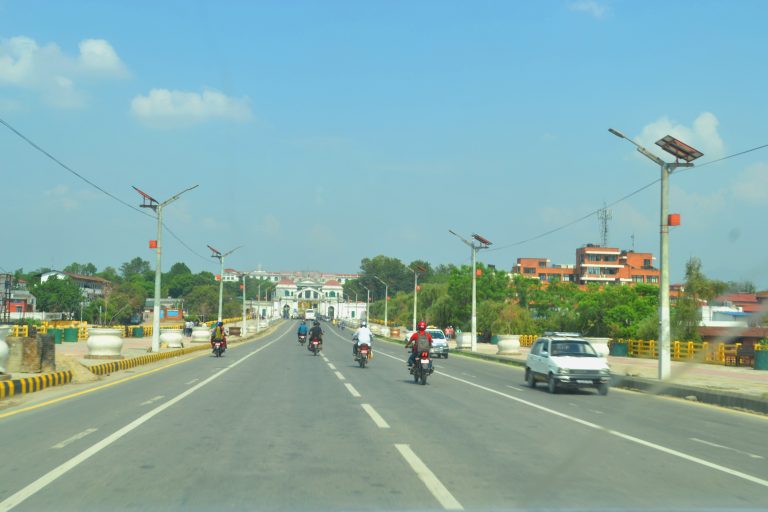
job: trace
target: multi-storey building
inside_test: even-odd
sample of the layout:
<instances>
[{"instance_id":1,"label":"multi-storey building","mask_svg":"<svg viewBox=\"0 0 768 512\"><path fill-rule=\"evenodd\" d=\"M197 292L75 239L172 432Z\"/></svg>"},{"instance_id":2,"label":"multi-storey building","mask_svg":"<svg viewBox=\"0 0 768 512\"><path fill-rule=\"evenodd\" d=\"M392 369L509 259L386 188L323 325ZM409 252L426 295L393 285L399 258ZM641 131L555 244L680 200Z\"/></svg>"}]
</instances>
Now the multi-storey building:
<instances>
[{"instance_id":1,"label":"multi-storey building","mask_svg":"<svg viewBox=\"0 0 768 512\"><path fill-rule=\"evenodd\" d=\"M545 258L518 258L516 263L512 269L512 273L549 282L558 279L563 282L576 282L575 278L573 265L554 265L550 264L550 260Z\"/></svg>"},{"instance_id":2,"label":"multi-storey building","mask_svg":"<svg viewBox=\"0 0 768 512\"><path fill-rule=\"evenodd\" d=\"M580 284L597 283L642 283L659 284L659 270L653 266L654 256L650 253L642 253L601 246L593 244L588 244L576 250L576 261L574 265L552 265L549 259L543 258L518 258L512 270L512 274L518 274L548 282L555 280Z\"/></svg>"}]
</instances>

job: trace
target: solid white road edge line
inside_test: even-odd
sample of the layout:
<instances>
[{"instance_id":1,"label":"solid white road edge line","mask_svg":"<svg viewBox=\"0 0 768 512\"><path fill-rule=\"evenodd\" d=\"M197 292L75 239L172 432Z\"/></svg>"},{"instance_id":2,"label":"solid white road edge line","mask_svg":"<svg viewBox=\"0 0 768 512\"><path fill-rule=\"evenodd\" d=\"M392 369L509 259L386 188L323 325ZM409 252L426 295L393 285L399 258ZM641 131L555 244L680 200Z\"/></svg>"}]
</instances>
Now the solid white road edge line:
<instances>
[{"instance_id":1,"label":"solid white road edge line","mask_svg":"<svg viewBox=\"0 0 768 512\"><path fill-rule=\"evenodd\" d=\"M369 404L361 404L361 406L367 413L378 427L384 429L389 429L390 427L389 425L377 411Z\"/></svg>"},{"instance_id":2,"label":"solid white road edge line","mask_svg":"<svg viewBox=\"0 0 768 512\"><path fill-rule=\"evenodd\" d=\"M408 444L395 444L396 448L429 490L442 506L445 510L463 510L463 507L432 472L413 451Z\"/></svg>"},{"instance_id":3,"label":"solid white road edge line","mask_svg":"<svg viewBox=\"0 0 768 512\"><path fill-rule=\"evenodd\" d=\"M22 489L0 502L0 512L4 512L12 509L91 457L112 444L147 421L185 398L222 375L235 366L276 342L288 332L288 331L274 340L246 355L228 367L220 370L203 381L166 402L151 410L109 436L93 445L79 454L55 468Z\"/></svg>"},{"instance_id":4,"label":"solid white road edge line","mask_svg":"<svg viewBox=\"0 0 768 512\"><path fill-rule=\"evenodd\" d=\"M345 386L353 397L357 398L361 397L361 395L352 384L348 383L345 383Z\"/></svg>"},{"instance_id":5,"label":"solid white road edge line","mask_svg":"<svg viewBox=\"0 0 768 512\"><path fill-rule=\"evenodd\" d=\"M511 395L453 376L441 371L436 371L435 373L468 385L497 395L519 403L562 418L609 434L623 439L700 465L768 488L768 480L764 479L693 456L643 439L604 427L595 423L580 419ZM380 351L379 353L396 360L401 361L401 359Z\"/></svg>"},{"instance_id":6,"label":"solid white road edge line","mask_svg":"<svg viewBox=\"0 0 768 512\"><path fill-rule=\"evenodd\" d=\"M51 447L53 449L61 449L75 441L76 441L92 433L97 431L97 428L89 428Z\"/></svg>"}]
</instances>

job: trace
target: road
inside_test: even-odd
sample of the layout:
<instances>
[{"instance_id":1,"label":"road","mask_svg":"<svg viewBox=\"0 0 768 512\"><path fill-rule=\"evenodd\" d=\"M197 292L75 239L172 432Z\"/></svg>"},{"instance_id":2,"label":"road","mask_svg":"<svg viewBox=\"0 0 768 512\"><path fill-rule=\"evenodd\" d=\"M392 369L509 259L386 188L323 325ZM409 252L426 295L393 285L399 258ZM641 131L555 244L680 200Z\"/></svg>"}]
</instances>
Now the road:
<instances>
[{"instance_id":1,"label":"road","mask_svg":"<svg viewBox=\"0 0 768 512\"><path fill-rule=\"evenodd\" d=\"M375 341L375 358L365 370L353 364L349 333L328 325L323 355L315 357L295 341L296 322L287 322L266 338L231 348L221 360L204 355L143 376L31 410L5 409L0 414L0 510L367 510L614 509L765 509L768 505L768 443L764 443L768 421L764 417L614 389L604 398L589 390L550 395L543 389L525 388L520 368L455 356L437 362L437 371L425 386L414 384L405 367L406 352L401 345Z\"/></svg>"}]
</instances>

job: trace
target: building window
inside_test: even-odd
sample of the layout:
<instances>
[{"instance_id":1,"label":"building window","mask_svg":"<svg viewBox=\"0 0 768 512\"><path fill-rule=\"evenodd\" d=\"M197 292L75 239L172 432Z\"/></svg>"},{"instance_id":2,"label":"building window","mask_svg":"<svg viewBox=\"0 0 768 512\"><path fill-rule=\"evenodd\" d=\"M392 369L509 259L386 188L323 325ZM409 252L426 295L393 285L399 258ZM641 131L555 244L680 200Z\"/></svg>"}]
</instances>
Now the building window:
<instances>
[{"instance_id":1,"label":"building window","mask_svg":"<svg viewBox=\"0 0 768 512\"><path fill-rule=\"evenodd\" d=\"M547 275L545 274L539 274L539 279L542 281L546 281L547 279Z\"/></svg>"},{"instance_id":2,"label":"building window","mask_svg":"<svg viewBox=\"0 0 768 512\"><path fill-rule=\"evenodd\" d=\"M527 274L535 274L535 272L536 272L534 268L524 268L524 273Z\"/></svg>"},{"instance_id":3,"label":"building window","mask_svg":"<svg viewBox=\"0 0 768 512\"><path fill-rule=\"evenodd\" d=\"M538 262L538 267L544 268L545 266L546 268L546 263L545 261L542 261Z\"/></svg>"},{"instance_id":4,"label":"building window","mask_svg":"<svg viewBox=\"0 0 768 512\"><path fill-rule=\"evenodd\" d=\"M334 291L330 291L328 294L329 297L334 298L336 297L336 292Z\"/></svg>"},{"instance_id":5,"label":"building window","mask_svg":"<svg viewBox=\"0 0 768 512\"><path fill-rule=\"evenodd\" d=\"M649 283L658 283L658 277L656 276L648 276L647 281Z\"/></svg>"},{"instance_id":6,"label":"building window","mask_svg":"<svg viewBox=\"0 0 768 512\"><path fill-rule=\"evenodd\" d=\"M607 255L604 257L604 261L609 262L614 262L618 260L618 256L616 255Z\"/></svg>"},{"instance_id":7,"label":"building window","mask_svg":"<svg viewBox=\"0 0 768 512\"><path fill-rule=\"evenodd\" d=\"M313 292L313 298L317 299L318 298L318 294L317 292Z\"/></svg>"},{"instance_id":8,"label":"building window","mask_svg":"<svg viewBox=\"0 0 768 512\"><path fill-rule=\"evenodd\" d=\"M355 311L353 311L355 310L351 311L351 318L355 318Z\"/></svg>"},{"instance_id":9,"label":"building window","mask_svg":"<svg viewBox=\"0 0 768 512\"><path fill-rule=\"evenodd\" d=\"M587 256L587 260L590 261L595 262L600 261L599 255L593 254L588 254Z\"/></svg>"},{"instance_id":10,"label":"building window","mask_svg":"<svg viewBox=\"0 0 768 512\"><path fill-rule=\"evenodd\" d=\"M651 266L651 260L649 259L644 259L643 262L643 267L646 268L650 268Z\"/></svg>"},{"instance_id":11,"label":"building window","mask_svg":"<svg viewBox=\"0 0 768 512\"><path fill-rule=\"evenodd\" d=\"M600 268L598 267L588 267L587 269L587 273L591 275L599 275L600 273Z\"/></svg>"},{"instance_id":12,"label":"building window","mask_svg":"<svg viewBox=\"0 0 768 512\"><path fill-rule=\"evenodd\" d=\"M632 276L632 278L633 282L637 283L641 283L645 281L644 280L643 276L639 275L634 275L636 276Z\"/></svg>"},{"instance_id":13,"label":"building window","mask_svg":"<svg viewBox=\"0 0 768 512\"><path fill-rule=\"evenodd\" d=\"M289 290L284 290L284 296L289 298L290 294Z\"/></svg>"}]
</instances>

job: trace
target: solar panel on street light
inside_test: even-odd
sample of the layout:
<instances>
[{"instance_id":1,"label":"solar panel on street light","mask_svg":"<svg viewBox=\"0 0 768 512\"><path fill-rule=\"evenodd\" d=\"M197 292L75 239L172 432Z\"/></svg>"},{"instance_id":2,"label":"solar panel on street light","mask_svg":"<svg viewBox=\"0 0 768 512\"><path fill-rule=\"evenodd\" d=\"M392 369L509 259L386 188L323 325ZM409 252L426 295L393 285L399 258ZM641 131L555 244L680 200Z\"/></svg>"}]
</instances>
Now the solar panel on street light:
<instances>
[{"instance_id":1,"label":"solar panel on street light","mask_svg":"<svg viewBox=\"0 0 768 512\"><path fill-rule=\"evenodd\" d=\"M488 246L492 245L492 242L489 241L483 237L477 234L473 234L472 237L476 240L485 245Z\"/></svg>"},{"instance_id":2,"label":"solar panel on street light","mask_svg":"<svg viewBox=\"0 0 768 512\"><path fill-rule=\"evenodd\" d=\"M703 156L703 153L675 138L669 135L668 135L655 142L660 148L676 157L676 158L681 159L689 163Z\"/></svg>"}]
</instances>

